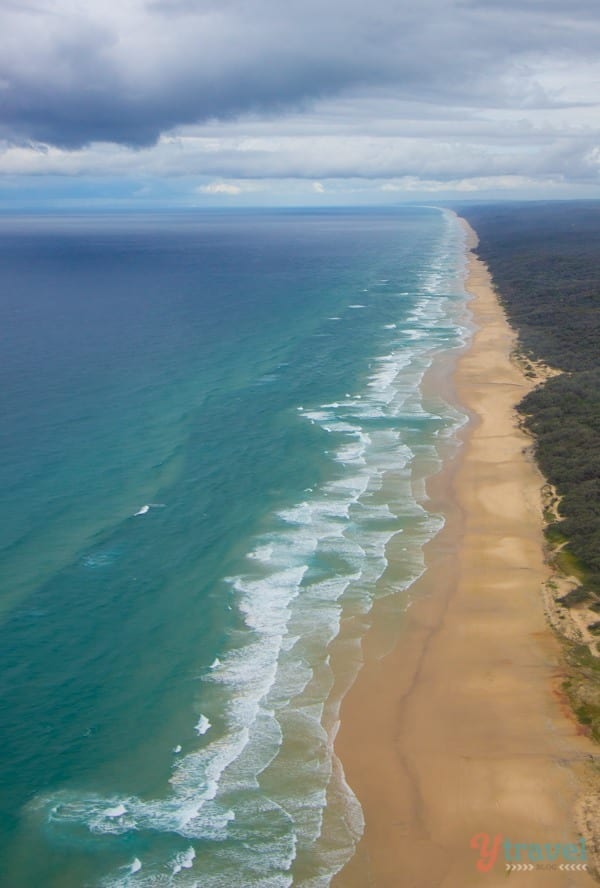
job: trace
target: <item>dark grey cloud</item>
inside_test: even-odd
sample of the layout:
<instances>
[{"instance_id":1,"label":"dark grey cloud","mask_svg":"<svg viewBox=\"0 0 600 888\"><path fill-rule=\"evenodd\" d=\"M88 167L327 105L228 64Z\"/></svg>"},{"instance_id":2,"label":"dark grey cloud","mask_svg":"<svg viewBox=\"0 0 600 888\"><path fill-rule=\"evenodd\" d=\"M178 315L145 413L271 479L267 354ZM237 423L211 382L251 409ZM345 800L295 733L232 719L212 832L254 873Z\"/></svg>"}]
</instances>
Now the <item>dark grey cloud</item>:
<instances>
[{"instance_id":1,"label":"dark grey cloud","mask_svg":"<svg viewBox=\"0 0 600 888\"><path fill-rule=\"evenodd\" d=\"M214 119L230 120L247 113L277 115L285 109L304 108L326 97L389 89L398 98L419 103L422 117L430 105L458 108L546 107L575 101L535 79L539 60L596 58L600 19L595 2L572 0L569 6L550 0L422 0L418 3L384 0L176 0L37 0L29 6L12 2L0 2L0 136L12 142L32 140L73 148L99 140L143 147L175 127Z\"/></svg>"}]
</instances>

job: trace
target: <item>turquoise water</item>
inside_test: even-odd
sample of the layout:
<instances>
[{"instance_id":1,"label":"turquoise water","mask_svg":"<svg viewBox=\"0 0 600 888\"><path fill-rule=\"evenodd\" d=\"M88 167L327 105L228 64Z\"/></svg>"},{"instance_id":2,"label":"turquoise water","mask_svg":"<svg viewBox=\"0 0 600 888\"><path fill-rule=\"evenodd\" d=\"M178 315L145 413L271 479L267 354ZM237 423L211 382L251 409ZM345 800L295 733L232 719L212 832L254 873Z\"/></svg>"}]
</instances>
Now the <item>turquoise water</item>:
<instances>
[{"instance_id":1,"label":"turquoise water","mask_svg":"<svg viewBox=\"0 0 600 888\"><path fill-rule=\"evenodd\" d=\"M4 753L0 764L2 885L18 888L101 886L324 886L349 857L362 829L362 814L336 763L323 715L333 678L327 653L342 614L365 613L385 588L386 543L399 532L403 554L396 585L408 587L423 569L422 547L443 521L423 508L421 478L436 467L443 442L451 440L464 418L442 400L424 402L419 383L436 353L461 346L466 333L462 287L463 234L452 216L434 208L382 211L196 213L149 216L0 218L0 296L3 314L0 467L4 506L0 514L0 721Z\"/></svg>"}]
</instances>

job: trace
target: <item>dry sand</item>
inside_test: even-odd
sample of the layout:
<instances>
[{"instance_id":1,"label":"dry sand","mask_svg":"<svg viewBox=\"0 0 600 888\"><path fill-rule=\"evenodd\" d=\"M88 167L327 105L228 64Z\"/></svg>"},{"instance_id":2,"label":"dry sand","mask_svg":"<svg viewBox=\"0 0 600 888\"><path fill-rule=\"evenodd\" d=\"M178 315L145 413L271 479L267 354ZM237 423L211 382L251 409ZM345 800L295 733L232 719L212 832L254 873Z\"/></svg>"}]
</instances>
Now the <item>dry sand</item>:
<instances>
[{"instance_id":1,"label":"dry sand","mask_svg":"<svg viewBox=\"0 0 600 888\"><path fill-rule=\"evenodd\" d=\"M541 477L527 450L531 442L518 427L514 407L531 385L510 357L515 337L493 292L487 268L472 254L466 285L477 330L470 346L457 362L453 378L458 400L471 414L461 454L428 484L433 507L442 509L447 519L445 529L426 549L428 569L415 588L416 602L406 615L393 652L379 656L389 602L374 606L372 627L363 644L365 664L343 702L336 750L365 813L366 831L355 856L334 881L334 888L467 888L472 885L505 886L507 877L526 888L593 886L590 874L543 868L507 874L502 852L490 873L478 873L469 840L480 832L522 843L576 842L573 808L582 786L585 759L597 749L580 731L560 693L560 647L544 620L541 589L548 572L543 559ZM477 242L469 228L471 247Z\"/></svg>"}]
</instances>

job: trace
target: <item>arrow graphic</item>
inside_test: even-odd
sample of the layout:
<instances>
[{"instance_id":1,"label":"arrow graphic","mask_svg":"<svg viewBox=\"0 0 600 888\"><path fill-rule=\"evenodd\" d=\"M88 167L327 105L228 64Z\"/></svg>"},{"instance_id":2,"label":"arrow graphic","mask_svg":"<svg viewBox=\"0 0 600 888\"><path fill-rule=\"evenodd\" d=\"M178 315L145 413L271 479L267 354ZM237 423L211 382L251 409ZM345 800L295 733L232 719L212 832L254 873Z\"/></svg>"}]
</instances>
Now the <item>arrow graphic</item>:
<instances>
[{"instance_id":1,"label":"arrow graphic","mask_svg":"<svg viewBox=\"0 0 600 888\"><path fill-rule=\"evenodd\" d=\"M505 866L507 872L517 872L530 871L536 868L534 864L528 863L529 864L513 863L506 863ZM559 864L558 869L562 871L587 871L587 864Z\"/></svg>"}]
</instances>

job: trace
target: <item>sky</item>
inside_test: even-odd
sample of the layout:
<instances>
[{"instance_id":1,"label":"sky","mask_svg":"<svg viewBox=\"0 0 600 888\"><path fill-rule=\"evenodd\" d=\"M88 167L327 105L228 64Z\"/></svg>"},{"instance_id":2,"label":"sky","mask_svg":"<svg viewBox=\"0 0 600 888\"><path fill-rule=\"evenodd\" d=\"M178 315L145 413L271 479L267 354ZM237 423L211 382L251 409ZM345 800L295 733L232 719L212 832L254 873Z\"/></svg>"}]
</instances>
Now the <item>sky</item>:
<instances>
[{"instance_id":1,"label":"sky","mask_svg":"<svg viewBox=\"0 0 600 888\"><path fill-rule=\"evenodd\" d=\"M0 0L0 206L226 206L368 204L478 199L600 198L600 2L593 0L380 0Z\"/></svg>"}]
</instances>

